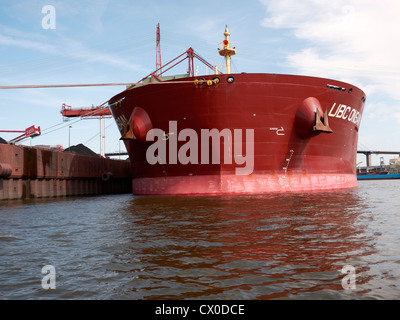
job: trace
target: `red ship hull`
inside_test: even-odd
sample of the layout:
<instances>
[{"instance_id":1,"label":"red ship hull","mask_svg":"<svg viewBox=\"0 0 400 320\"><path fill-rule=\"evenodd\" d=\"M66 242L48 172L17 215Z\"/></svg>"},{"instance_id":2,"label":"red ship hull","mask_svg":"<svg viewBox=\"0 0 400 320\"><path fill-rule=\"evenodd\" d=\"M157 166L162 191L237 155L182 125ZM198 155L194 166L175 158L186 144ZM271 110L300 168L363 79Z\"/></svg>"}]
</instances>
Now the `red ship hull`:
<instances>
[{"instance_id":1,"label":"red ship hull","mask_svg":"<svg viewBox=\"0 0 400 320\"><path fill-rule=\"evenodd\" d=\"M203 76L204 82L199 84L198 78L187 78L137 86L118 94L109 101L111 111L117 123L129 154L133 173L133 194L228 194L327 190L357 187L356 162L358 131L365 102L365 94L358 88L349 84L333 80L313 77L267 74L218 75L218 82L208 82L216 76ZM220 144L204 140L203 132L207 129L220 133ZM154 129L164 133L164 139L152 137ZM149 161L149 155L160 158L159 162ZM220 158L213 162L213 155L220 153ZM209 160L202 156L208 150ZM160 147L154 152L156 142ZM196 142L198 146L197 151L193 147ZM204 143L209 144L203 150Z\"/></svg>"}]
</instances>

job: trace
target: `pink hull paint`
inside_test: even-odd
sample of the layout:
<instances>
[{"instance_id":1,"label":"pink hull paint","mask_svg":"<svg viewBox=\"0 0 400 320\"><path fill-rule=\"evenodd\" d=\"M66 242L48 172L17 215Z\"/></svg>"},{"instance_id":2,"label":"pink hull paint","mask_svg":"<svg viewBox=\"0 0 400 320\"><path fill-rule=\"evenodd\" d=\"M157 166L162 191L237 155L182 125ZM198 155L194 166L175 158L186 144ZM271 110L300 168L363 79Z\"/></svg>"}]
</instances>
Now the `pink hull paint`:
<instances>
[{"instance_id":1,"label":"pink hull paint","mask_svg":"<svg viewBox=\"0 0 400 320\"><path fill-rule=\"evenodd\" d=\"M289 174L285 175L269 174L253 174L248 176L228 175L223 175L219 176L215 175L197 176L175 177L138 178L133 180L132 185L133 193L139 195L201 195L244 194L295 192L317 191L353 188L357 186L357 179L355 175L351 174Z\"/></svg>"}]
</instances>

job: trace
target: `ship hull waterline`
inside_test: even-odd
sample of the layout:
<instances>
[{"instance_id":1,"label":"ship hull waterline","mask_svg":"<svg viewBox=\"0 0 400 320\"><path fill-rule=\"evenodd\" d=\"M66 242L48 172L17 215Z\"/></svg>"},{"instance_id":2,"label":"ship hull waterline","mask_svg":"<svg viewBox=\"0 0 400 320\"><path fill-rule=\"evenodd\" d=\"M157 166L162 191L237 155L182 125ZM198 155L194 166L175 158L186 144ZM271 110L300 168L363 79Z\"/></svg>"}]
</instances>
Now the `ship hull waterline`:
<instances>
[{"instance_id":1,"label":"ship hull waterline","mask_svg":"<svg viewBox=\"0 0 400 320\"><path fill-rule=\"evenodd\" d=\"M166 81L160 84L146 84L124 91L109 100L109 105L127 149L131 161L133 194L141 195L177 195L236 194L282 192L301 192L353 188L357 186L356 164L358 133L365 101L365 93L355 86L335 80L302 76L267 74L242 74L218 75L218 81L213 81L217 76L207 76ZM318 130L317 122L331 130ZM214 141L211 133L219 135L219 141ZM204 150L209 152L204 158Z\"/></svg>"}]
</instances>

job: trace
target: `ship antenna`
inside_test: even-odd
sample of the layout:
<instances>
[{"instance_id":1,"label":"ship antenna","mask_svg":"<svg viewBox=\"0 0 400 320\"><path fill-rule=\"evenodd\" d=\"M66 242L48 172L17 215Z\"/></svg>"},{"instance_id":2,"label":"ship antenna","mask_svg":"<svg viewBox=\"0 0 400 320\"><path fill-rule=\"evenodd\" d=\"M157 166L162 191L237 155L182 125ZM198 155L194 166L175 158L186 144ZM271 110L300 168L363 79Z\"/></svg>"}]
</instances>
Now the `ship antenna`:
<instances>
[{"instance_id":1,"label":"ship antenna","mask_svg":"<svg viewBox=\"0 0 400 320\"><path fill-rule=\"evenodd\" d=\"M227 25L224 33L225 39L222 43L222 49L219 49L219 53L220 55L225 57L226 63L226 73L229 74L231 73L231 56L236 54L236 47L231 48L230 45L229 41L230 35L229 30Z\"/></svg>"}]
</instances>

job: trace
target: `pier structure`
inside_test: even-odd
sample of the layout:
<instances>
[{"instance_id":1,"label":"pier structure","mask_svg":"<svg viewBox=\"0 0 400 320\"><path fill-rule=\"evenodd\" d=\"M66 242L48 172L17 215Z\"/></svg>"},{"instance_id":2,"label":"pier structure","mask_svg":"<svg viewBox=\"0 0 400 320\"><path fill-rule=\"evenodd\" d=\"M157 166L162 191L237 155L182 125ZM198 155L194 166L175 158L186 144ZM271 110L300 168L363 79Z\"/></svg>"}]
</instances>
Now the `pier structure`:
<instances>
[{"instance_id":1,"label":"pier structure","mask_svg":"<svg viewBox=\"0 0 400 320\"><path fill-rule=\"evenodd\" d=\"M41 198L106 194L131 193L132 187L132 182L130 162L126 160L115 160L95 155L86 155L60 151L46 150L42 148L0 144L0 200L11 200L35 198Z\"/></svg>"}]
</instances>

